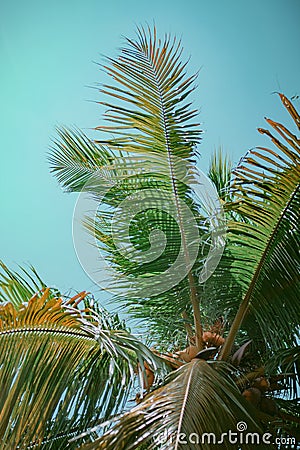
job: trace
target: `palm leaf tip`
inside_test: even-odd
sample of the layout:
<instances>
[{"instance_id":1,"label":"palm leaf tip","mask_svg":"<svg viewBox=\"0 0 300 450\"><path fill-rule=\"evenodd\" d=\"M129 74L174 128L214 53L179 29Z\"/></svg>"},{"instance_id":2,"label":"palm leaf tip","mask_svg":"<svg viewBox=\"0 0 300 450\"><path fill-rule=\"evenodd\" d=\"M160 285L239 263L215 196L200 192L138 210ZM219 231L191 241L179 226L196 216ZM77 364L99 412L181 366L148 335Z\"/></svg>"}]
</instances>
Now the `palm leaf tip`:
<instances>
[{"instance_id":1,"label":"palm leaf tip","mask_svg":"<svg viewBox=\"0 0 300 450\"><path fill-rule=\"evenodd\" d=\"M211 158L210 163L208 174L209 177L214 184L220 197L223 201L229 199L229 185L231 177L233 165L228 155L224 154L224 153L221 147L215 150Z\"/></svg>"},{"instance_id":2,"label":"palm leaf tip","mask_svg":"<svg viewBox=\"0 0 300 450\"><path fill-rule=\"evenodd\" d=\"M58 181L67 192L79 192L90 186L89 183L94 178L101 167L110 164L113 158L113 154L109 149L95 143L82 132L75 129L57 128L58 138L53 141L53 145L50 153L48 157L48 161L50 165L50 169Z\"/></svg>"},{"instance_id":3,"label":"palm leaf tip","mask_svg":"<svg viewBox=\"0 0 300 450\"><path fill-rule=\"evenodd\" d=\"M251 330L260 330L260 335L265 339L266 345L274 350L282 348L283 341L286 346L293 345L294 337L299 330L300 314L299 292L300 286L300 244L299 215L300 193L299 189L300 167L300 139L283 125L268 119L267 121L278 134L279 138L267 129L258 129L261 133L267 135L276 147L276 151L263 147L259 147L249 152L234 172L234 178L231 184L233 199L227 208L238 214L241 219L229 222L227 235L229 244L230 257L221 264L219 275L226 272L229 266L232 275L236 277L236 290L221 296L226 303L226 295L236 299L237 312L227 340L221 354L228 357L233 340L241 326L246 328L252 337ZM289 101L281 94L281 100L298 127L299 115Z\"/></svg>"},{"instance_id":4,"label":"palm leaf tip","mask_svg":"<svg viewBox=\"0 0 300 450\"><path fill-rule=\"evenodd\" d=\"M137 30L137 40L127 39L127 46L122 49L120 57L116 59L108 58L108 64L104 67L106 71L115 81L117 85L105 85L101 91L113 100L117 100L117 103L99 102L108 108L104 116L111 125L106 127L96 127L103 132L111 132L120 137L100 142L107 143L113 147L143 153L148 150L163 154L168 153L181 158L190 157L200 139L200 131L197 124L192 121L197 114L197 110L190 110L190 104L185 100L194 89L196 74L186 78L186 65L181 62L180 58L182 50L180 42L172 41L168 35L162 40L157 39L155 27L152 31L141 28Z\"/></svg>"},{"instance_id":5,"label":"palm leaf tip","mask_svg":"<svg viewBox=\"0 0 300 450\"><path fill-rule=\"evenodd\" d=\"M24 302L28 301L37 291L41 291L46 288L46 284L41 278L33 266L26 268L20 266L18 271L13 271L6 266L3 261L0 261L0 303L11 302L16 309ZM52 294L57 294L57 290L51 288Z\"/></svg>"}]
</instances>

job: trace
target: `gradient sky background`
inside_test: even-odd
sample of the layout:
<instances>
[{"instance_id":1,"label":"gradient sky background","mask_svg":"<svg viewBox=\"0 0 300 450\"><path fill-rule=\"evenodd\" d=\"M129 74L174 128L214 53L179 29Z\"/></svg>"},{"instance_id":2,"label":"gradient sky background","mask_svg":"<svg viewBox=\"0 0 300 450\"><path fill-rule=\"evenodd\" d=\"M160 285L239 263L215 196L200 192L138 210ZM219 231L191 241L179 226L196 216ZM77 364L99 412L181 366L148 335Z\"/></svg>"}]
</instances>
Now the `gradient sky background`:
<instances>
[{"instance_id":1,"label":"gradient sky background","mask_svg":"<svg viewBox=\"0 0 300 450\"><path fill-rule=\"evenodd\" d=\"M88 100L99 100L99 92L87 87L103 80L103 75L93 61L101 62L101 54L116 56L118 47L122 45L122 35L133 36L135 25L155 22L160 33L170 32L182 38L186 56L191 55L190 72L201 69L194 103L200 110L200 119L205 131L200 149L202 156L200 168L206 170L211 151L220 145L231 154L235 163L250 148L256 145L265 145L269 142L255 130L262 125L264 115L289 123L289 119L273 92L280 90L290 97L300 94L300 0L226 0L180 2L176 0L127 1L113 0L57 1L11 0L0 5L0 73L1 175L0 179L1 205L0 240L0 258L13 269L18 264L32 263L46 282L62 289L93 290L98 298L102 297L82 269L76 257L72 240L72 215L77 195L63 194L56 181L49 173L46 155L58 124L75 125L85 129L99 125L102 113L97 105ZM299 110L300 103L297 99L295 103Z\"/></svg>"}]
</instances>

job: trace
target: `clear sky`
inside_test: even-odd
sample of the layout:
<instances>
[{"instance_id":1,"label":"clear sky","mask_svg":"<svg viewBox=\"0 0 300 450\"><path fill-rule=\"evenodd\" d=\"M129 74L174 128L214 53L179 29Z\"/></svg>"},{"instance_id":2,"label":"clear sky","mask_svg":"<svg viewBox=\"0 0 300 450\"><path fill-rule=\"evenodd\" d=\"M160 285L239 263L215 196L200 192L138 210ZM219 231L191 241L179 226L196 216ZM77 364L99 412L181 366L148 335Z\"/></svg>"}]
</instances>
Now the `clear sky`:
<instances>
[{"instance_id":1,"label":"clear sky","mask_svg":"<svg viewBox=\"0 0 300 450\"><path fill-rule=\"evenodd\" d=\"M174 0L129 1L113 0L59 0L44 1L30 0L1 1L0 10L0 104L1 154L0 201L1 211L0 234L0 258L13 268L18 264L30 263L35 266L45 281L62 289L95 290L77 260L72 241L72 215L77 195L63 194L57 183L49 173L46 157L57 124L74 125L85 129L99 125L100 109L92 100L99 100L99 92L87 87L103 80L103 75L94 61L101 62L101 53L114 57L122 43L122 35L133 36L135 25L155 22L160 33L171 32L182 38L186 56L191 55L190 72L200 69L197 91L194 96L205 132L200 149L202 156L199 167L205 170L211 151L220 145L231 154L235 163L251 147L267 143L266 139L257 133L256 128L262 125L264 115L288 122L288 118L273 91L281 90L289 97L300 94L300 0L191 0L187 2ZM300 107L300 102L296 99L296 106Z\"/></svg>"}]
</instances>

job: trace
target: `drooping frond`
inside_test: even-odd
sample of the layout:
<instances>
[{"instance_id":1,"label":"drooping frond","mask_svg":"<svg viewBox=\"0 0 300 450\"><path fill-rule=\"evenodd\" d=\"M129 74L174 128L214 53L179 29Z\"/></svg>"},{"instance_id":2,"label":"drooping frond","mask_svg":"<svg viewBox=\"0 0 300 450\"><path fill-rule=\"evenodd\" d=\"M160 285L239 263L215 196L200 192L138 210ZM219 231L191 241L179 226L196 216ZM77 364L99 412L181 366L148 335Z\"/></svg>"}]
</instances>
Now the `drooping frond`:
<instances>
[{"instance_id":1,"label":"drooping frond","mask_svg":"<svg viewBox=\"0 0 300 450\"><path fill-rule=\"evenodd\" d=\"M57 129L59 139L55 139L51 154L48 158L52 172L64 189L68 192L78 192L82 191L88 182L101 167L111 163L113 156L112 152L100 145L97 145L82 132L75 130L70 130L63 128Z\"/></svg>"},{"instance_id":2,"label":"drooping frond","mask_svg":"<svg viewBox=\"0 0 300 450\"><path fill-rule=\"evenodd\" d=\"M1 386L0 401L1 418L0 427L0 448L40 448L45 450L57 448L76 449L75 445L69 443L70 438L123 409L132 385L138 360L143 368L143 361L147 361L150 366L157 369L157 360L146 347L126 331L116 317L112 318L106 313L99 314L90 310L81 311L76 305L86 296L85 292L79 294L65 302L60 298L52 296L49 289L45 289L41 294L36 294L16 309L11 302L0 305L0 343L2 351L0 357L0 382Z\"/></svg>"},{"instance_id":3,"label":"drooping frond","mask_svg":"<svg viewBox=\"0 0 300 450\"><path fill-rule=\"evenodd\" d=\"M278 151L262 147L250 151L235 170L231 188L233 199L228 205L228 210L236 212L243 220L232 220L228 225L228 245L225 257L211 280L215 287L220 302L227 308L237 312L223 350L223 359L228 357L235 337L241 325L255 338L257 324L260 330L259 336L263 338L269 350L295 344L295 334L299 332L300 312L300 235L299 231L300 193L300 155L299 138L282 125L267 118L268 123L284 140L280 141L269 130L259 129L260 133L270 136ZM289 101L281 94L282 101L299 127L299 117Z\"/></svg>"},{"instance_id":4,"label":"drooping frond","mask_svg":"<svg viewBox=\"0 0 300 450\"><path fill-rule=\"evenodd\" d=\"M160 448L164 450L199 449L207 450L213 448L220 441L225 430L236 430L238 422L244 422L248 425L249 431L260 431L253 419L253 412L223 368L217 364L210 364L202 360L194 360L189 364L185 365L172 374L168 383L147 396L143 402L114 421L114 425L106 433L93 443L83 446L81 450L134 450L145 444L149 450ZM232 448L232 443L223 437L222 448ZM251 445L244 444L243 448L252 449Z\"/></svg>"}]
</instances>

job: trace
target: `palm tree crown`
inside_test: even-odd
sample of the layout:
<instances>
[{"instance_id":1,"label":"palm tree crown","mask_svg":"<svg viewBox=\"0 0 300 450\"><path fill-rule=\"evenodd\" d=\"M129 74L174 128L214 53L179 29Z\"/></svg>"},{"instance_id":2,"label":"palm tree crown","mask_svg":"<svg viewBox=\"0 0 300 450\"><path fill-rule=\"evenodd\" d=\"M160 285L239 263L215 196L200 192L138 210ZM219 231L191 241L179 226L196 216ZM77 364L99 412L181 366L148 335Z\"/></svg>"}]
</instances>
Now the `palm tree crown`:
<instances>
[{"instance_id":1,"label":"palm tree crown","mask_svg":"<svg viewBox=\"0 0 300 450\"><path fill-rule=\"evenodd\" d=\"M35 271L15 274L2 264L0 320L0 339L7 352L1 357L0 378L4 386L2 395L1 448L82 449L128 450L133 449L211 449L224 431L246 431L239 428L241 423L258 438L268 432L274 437L287 433L298 445L300 417L297 404L299 384L300 250L299 228L300 142L294 131L270 119L266 119L270 129L259 128L259 132L271 139L274 148L258 147L248 152L235 168L222 152L214 153L207 177L197 167L197 147L201 139L201 130L189 97L195 88L196 75L187 76L187 63L182 63L182 44L168 35L159 40L155 29L139 28L135 39L128 39L118 58L107 58L103 67L111 81L101 86L104 125L96 127L100 137L93 141L80 131L60 128L49 158L52 172L66 191L89 195L96 204L95 210L84 218L84 225L101 257L108 288L114 292L113 302L139 323L148 338L139 340L118 317L94 304L86 292L67 298L44 284ZM278 96L299 131L300 117L292 104L282 93ZM232 448L232 442L225 439L221 448ZM255 442L243 442L243 448L252 449ZM271 448L264 441L259 448Z\"/></svg>"}]
</instances>

